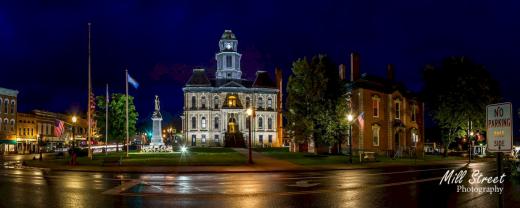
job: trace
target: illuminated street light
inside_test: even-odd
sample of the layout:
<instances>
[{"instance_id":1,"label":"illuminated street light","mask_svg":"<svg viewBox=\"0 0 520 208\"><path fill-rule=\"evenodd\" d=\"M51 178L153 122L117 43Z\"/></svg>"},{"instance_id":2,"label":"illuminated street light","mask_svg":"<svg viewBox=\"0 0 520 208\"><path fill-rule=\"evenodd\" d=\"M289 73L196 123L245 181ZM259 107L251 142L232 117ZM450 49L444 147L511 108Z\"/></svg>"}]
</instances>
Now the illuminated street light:
<instances>
[{"instance_id":1,"label":"illuminated street light","mask_svg":"<svg viewBox=\"0 0 520 208\"><path fill-rule=\"evenodd\" d=\"M352 126L353 116L350 112L347 116L347 119L349 127L349 155L350 153L349 158L349 160L352 165L352 153L353 155L352 150Z\"/></svg>"},{"instance_id":2,"label":"illuminated street light","mask_svg":"<svg viewBox=\"0 0 520 208\"><path fill-rule=\"evenodd\" d=\"M181 152L183 153L187 151L187 148L184 146L181 147Z\"/></svg>"},{"instance_id":3,"label":"illuminated street light","mask_svg":"<svg viewBox=\"0 0 520 208\"><path fill-rule=\"evenodd\" d=\"M75 127L77 122L77 118L76 116L72 116L72 120L71 118L73 124L72 127L72 148L74 151L75 145Z\"/></svg>"},{"instance_id":4,"label":"illuminated street light","mask_svg":"<svg viewBox=\"0 0 520 208\"><path fill-rule=\"evenodd\" d=\"M254 109L252 108L248 108L246 111L247 116L248 114L249 120L249 129L248 146L248 160L249 164L251 164L253 163L252 158L252 150L251 145L252 145L251 141L252 133L252 128L253 124L252 120L255 115Z\"/></svg>"}]
</instances>

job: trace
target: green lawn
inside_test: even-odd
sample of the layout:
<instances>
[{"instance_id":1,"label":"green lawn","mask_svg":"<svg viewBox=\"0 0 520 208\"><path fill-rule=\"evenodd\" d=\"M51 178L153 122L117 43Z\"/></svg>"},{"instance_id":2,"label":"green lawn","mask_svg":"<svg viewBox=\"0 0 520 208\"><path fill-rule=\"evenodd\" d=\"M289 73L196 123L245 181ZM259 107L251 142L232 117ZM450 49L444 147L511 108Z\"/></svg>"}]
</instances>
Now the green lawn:
<instances>
[{"instance_id":1,"label":"green lawn","mask_svg":"<svg viewBox=\"0 0 520 208\"><path fill-rule=\"evenodd\" d=\"M128 158L125 157L125 152L117 152L119 153L112 152L107 155L103 154L95 154L93 160L91 160L87 157L78 157L77 159L78 165L93 166L101 166L106 157L112 160L122 159L122 166L172 166L195 165L239 165L247 163L247 158L230 148L190 148L187 152L183 153L178 152L170 153L142 153L135 151L131 151ZM29 165L33 164L54 165L67 165L71 158L66 158L64 159L59 159L39 161L26 161ZM109 164L112 166L115 164Z\"/></svg>"}]
</instances>

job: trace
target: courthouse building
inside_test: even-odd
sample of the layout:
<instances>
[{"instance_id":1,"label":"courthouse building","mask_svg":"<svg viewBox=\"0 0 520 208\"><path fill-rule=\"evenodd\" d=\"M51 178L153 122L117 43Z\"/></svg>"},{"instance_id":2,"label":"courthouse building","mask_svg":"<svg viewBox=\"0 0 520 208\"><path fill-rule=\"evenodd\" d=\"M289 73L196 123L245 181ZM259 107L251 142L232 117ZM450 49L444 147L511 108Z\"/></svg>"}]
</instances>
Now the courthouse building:
<instances>
[{"instance_id":1,"label":"courthouse building","mask_svg":"<svg viewBox=\"0 0 520 208\"><path fill-rule=\"evenodd\" d=\"M243 55L238 52L238 41L234 33L230 30L225 30L218 43L219 49L215 56L217 68L213 78L209 78L205 69L195 69L183 89L184 93L184 110L182 118L182 127L187 146L226 146L231 146L230 142L242 146L248 137L249 128L252 127L252 146L282 146L282 136L281 85L282 79L281 70L276 70L276 83L272 79L267 71L257 71L255 80L247 80L242 77L241 59ZM246 111L249 108L255 109L257 115L253 117L253 125L250 125Z\"/></svg>"}]
</instances>

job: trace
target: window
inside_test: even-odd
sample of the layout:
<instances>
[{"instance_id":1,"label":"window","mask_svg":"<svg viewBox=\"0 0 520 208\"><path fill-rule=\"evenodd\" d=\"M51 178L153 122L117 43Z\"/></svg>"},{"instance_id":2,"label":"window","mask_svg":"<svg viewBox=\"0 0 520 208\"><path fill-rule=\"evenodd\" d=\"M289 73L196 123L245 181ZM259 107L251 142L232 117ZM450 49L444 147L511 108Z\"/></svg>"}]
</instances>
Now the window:
<instances>
[{"instance_id":1,"label":"window","mask_svg":"<svg viewBox=\"0 0 520 208\"><path fill-rule=\"evenodd\" d=\"M232 68L232 56L231 55L227 55L226 58L226 67L228 68Z\"/></svg>"},{"instance_id":2,"label":"window","mask_svg":"<svg viewBox=\"0 0 520 208\"><path fill-rule=\"evenodd\" d=\"M207 98L203 97L201 99L201 108L205 109L206 107L206 99Z\"/></svg>"},{"instance_id":3,"label":"window","mask_svg":"<svg viewBox=\"0 0 520 208\"><path fill-rule=\"evenodd\" d=\"M271 144L272 144L272 138L273 136L272 135L268 135L268 143Z\"/></svg>"},{"instance_id":4,"label":"window","mask_svg":"<svg viewBox=\"0 0 520 208\"><path fill-rule=\"evenodd\" d=\"M228 107L236 107L236 96L229 96L228 99Z\"/></svg>"},{"instance_id":5,"label":"window","mask_svg":"<svg viewBox=\"0 0 520 208\"><path fill-rule=\"evenodd\" d=\"M219 129L219 118L217 117L215 117L214 122L214 129Z\"/></svg>"},{"instance_id":6,"label":"window","mask_svg":"<svg viewBox=\"0 0 520 208\"><path fill-rule=\"evenodd\" d=\"M218 144L219 142L219 135L214 135L214 142Z\"/></svg>"},{"instance_id":7,"label":"window","mask_svg":"<svg viewBox=\"0 0 520 208\"><path fill-rule=\"evenodd\" d=\"M395 104L395 117L396 119L400 119L400 111L401 113L400 108L400 101L396 101Z\"/></svg>"},{"instance_id":8,"label":"window","mask_svg":"<svg viewBox=\"0 0 520 208\"><path fill-rule=\"evenodd\" d=\"M272 109L272 99L270 96L267 101L267 107L268 109Z\"/></svg>"},{"instance_id":9,"label":"window","mask_svg":"<svg viewBox=\"0 0 520 208\"><path fill-rule=\"evenodd\" d=\"M196 144L196 135L192 135L192 146L195 146Z\"/></svg>"},{"instance_id":10,"label":"window","mask_svg":"<svg viewBox=\"0 0 520 208\"><path fill-rule=\"evenodd\" d=\"M15 101L13 101L15 100L11 101L11 108L10 111L11 109L11 114L14 114L15 112Z\"/></svg>"},{"instance_id":11,"label":"window","mask_svg":"<svg viewBox=\"0 0 520 208\"><path fill-rule=\"evenodd\" d=\"M201 122L201 127L202 129L206 129L206 118L204 117L202 117Z\"/></svg>"},{"instance_id":12,"label":"window","mask_svg":"<svg viewBox=\"0 0 520 208\"><path fill-rule=\"evenodd\" d=\"M418 105L413 104L412 106L411 119L412 121L416 121L417 106Z\"/></svg>"},{"instance_id":13,"label":"window","mask_svg":"<svg viewBox=\"0 0 520 208\"><path fill-rule=\"evenodd\" d=\"M214 108L217 109L219 108L219 99L216 95L216 97L214 97Z\"/></svg>"},{"instance_id":14,"label":"window","mask_svg":"<svg viewBox=\"0 0 520 208\"><path fill-rule=\"evenodd\" d=\"M246 108L249 108L250 106L250 98L248 97L246 97Z\"/></svg>"},{"instance_id":15,"label":"window","mask_svg":"<svg viewBox=\"0 0 520 208\"><path fill-rule=\"evenodd\" d=\"M202 135L201 141L204 145L206 142L206 135Z\"/></svg>"},{"instance_id":16,"label":"window","mask_svg":"<svg viewBox=\"0 0 520 208\"><path fill-rule=\"evenodd\" d=\"M7 118L5 118L4 121L4 131L7 131L8 129L9 122Z\"/></svg>"},{"instance_id":17,"label":"window","mask_svg":"<svg viewBox=\"0 0 520 208\"><path fill-rule=\"evenodd\" d=\"M380 132L380 126L376 124L372 126L372 132L373 142L373 146L379 146Z\"/></svg>"},{"instance_id":18,"label":"window","mask_svg":"<svg viewBox=\"0 0 520 208\"><path fill-rule=\"evenodd\" d=\"M11 119L11 126L10 131L15 131L15 120L13 119Z\"/></svg>"},{"instance_id":19,"label":"window","mask_svg":"<svg viewBox=\"0 0 520 208\"><path fill-rule=\"evenodd\" d=\"M414 146L416 146L416 145L419 141L419 136L417 130L418 129L412 129L411 132L412 132L411 137L412 143L413 141Z\"/></svg>"},{"instance_id":20,"label":"window","mask_svg":"<svg viewBox=\"0 0 520 208\"><path fill-rule=\"evenodd\" d=\"M262 144L263 144L263 135L259 135L259 143Z\"/></svg>"},{"instance_id":21,"label":"window","mask_svg":"<svg viewBox=\"0 0 520 208\"><path fill-rule=\"evenodd\" d=\"M191 101L191 105L192 109L195 109L197 107L196 104L196 97L194 96L192 96Z\"/></svg>"},{"instance_id":22,"label":"window","mask_svg":"<svg viewBox=\"0 0 520 208\"><path fill-rule=\"evenodd\" d=\"M4 102L4 113L7 114L8 112L8 108L9 102L7 98Z\"/></svg>"},{"instance_id":23,"label":"window","mask_svg":"<svg viewBox=\"0 0 520 208\"><path fill-rule=\"evenodd\" d=\"M380 98L378 96L374 96L372 100L373 113L373 117L379 117L379 112Z\"/></svg>"},{"instance_id":24,"label":"window","mask_svg":"<svg viewBox=\"0 0 520 208\"><path fill-rule=\"evenodd\" d=\"M268 118L268 129L271 130L272 130L272 118Z\"/></svg>"},{"instance_id":25,"label":"window","mask_svg":"<svg viewBox=\"0 0 520 208\"><path fill-rule=\"evenodd\" d=\"M196 129L196 117L192 117L191 126L192 129Z\"/></svg>"},{"instance_id":26,"label":"window","mask_svg":"<svg viewBox=\"0 0 520 208\"><path fill-rule=\"evenodd\" d=\"M258 100L258 108L262 109L264 107L264 103L262 97L259 97Z\"/></svg>"},{"instance_id":27,"label":"window","mask_svg":"<svg viewBox=\"0 0 520 208\"><path fill-rule=\"evenodd\" d=\"M258 127L259 129L263 129L263 119L264 118L260 117L258 119Z\"/></svg>"}]
</instances>

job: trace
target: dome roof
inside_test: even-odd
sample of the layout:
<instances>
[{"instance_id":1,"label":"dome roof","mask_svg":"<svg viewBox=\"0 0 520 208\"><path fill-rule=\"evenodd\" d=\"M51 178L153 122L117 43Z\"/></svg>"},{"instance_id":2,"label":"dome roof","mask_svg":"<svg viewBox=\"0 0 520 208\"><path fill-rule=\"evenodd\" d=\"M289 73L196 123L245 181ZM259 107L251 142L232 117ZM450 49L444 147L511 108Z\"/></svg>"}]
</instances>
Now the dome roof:
<instances>
[{"instance_id":1,"label":"dome roof","mask_svg":"<svg viewBox=\"0 0 520 208\"><path fill-rule=\"evenodd\" d=\"M225 30L221 37L221 39L236 40L235 34L230 30Z\"/></svg>"}]
</instances>

